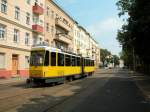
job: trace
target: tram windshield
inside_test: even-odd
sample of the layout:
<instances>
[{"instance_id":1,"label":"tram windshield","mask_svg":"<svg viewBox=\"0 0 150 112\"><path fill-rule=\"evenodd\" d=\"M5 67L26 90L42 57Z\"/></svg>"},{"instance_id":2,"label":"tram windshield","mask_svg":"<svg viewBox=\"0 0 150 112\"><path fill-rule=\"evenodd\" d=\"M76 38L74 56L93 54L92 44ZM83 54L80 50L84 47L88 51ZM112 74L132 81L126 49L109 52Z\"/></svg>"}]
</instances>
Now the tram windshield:
<instances>
[{"instance_id":1,"label":"tram windshield","mask_svg":"<svg viewBox=\"0 0 150 112\"><path fill-rule=\"evenodd\" d=\"M43 66L44 62L44 59L45 51L32 51L31 54L31 58L30 65L33 66Z\"/></svg>"}]
</instances>

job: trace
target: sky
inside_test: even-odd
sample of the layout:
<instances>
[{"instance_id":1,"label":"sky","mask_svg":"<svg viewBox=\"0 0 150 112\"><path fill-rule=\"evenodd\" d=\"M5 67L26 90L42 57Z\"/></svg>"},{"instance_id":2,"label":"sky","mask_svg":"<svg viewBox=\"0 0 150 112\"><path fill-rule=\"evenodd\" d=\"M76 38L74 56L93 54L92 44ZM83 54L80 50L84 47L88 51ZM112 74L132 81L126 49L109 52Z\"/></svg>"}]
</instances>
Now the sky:
<instances>
[{"instance_id":1,"label":"sky","mask_svg":"<svg viewBox=\"0 0 150 112\"><path fill-rule=\"evenodd\" d=\"M113 54L117 54L117 55L121 52L121 48L119 43L116 39L118 29L120 29L123 23L121 18L118 17L118 12L116 4L117 0L55 0L62 8L82 26L89 32L90 32L93 37L99 44L100 48L107 49Z\"/></svg>"}]
</instances>

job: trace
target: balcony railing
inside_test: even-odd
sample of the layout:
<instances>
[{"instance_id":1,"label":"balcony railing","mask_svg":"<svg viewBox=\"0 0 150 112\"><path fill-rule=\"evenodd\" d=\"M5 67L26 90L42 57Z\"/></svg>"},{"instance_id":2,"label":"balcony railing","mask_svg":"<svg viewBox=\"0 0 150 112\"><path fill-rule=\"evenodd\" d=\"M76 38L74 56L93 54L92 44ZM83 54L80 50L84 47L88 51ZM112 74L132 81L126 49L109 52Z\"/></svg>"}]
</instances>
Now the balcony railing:
<instances>
[{"instance_id":1,"label":"balcony railing","mask_svg":"<svg viewBox=\"0 0 150 112\"><path fill-rule=\"evenodd\" d=\"M63 21L58 18L56 18L55 23L58 27L59 26L64 29L68 31L70 31L72 29L68 26L69 25L63 22Z\"/></svg>"},{"instance_id":2,"label":"balcony railing","mask_svg":"<svg viewBox=\"0 0 150 112\"><path fill-rule=\"evenodd\" d=\"M72 42L71 38L69 37L68 39L68 35L63 36L65 35L56 35L55 41L56 40L63 42L67 44L71 44Z\"/></svg>"},{"instance_id":3,"label":"balcony railing","mask_svg":"<svg viewBox=\"0 0 150 112\"><path fill-rule=\"evenodd\" d=\"M32 30L38 33L43 33L43 27L37 24L33 24L35 25L32 25Z\"/></svg>"},{"instance_id":4,"label":"balcony railing","mask_svg":"<svg viewBox=\"0 0 150 112\"><path fill-rule=\"evenodd\" d=\"M40 6L37 4L35 4L32 9L33 11L33 13L41 15L44 13L44 9Z\"/></svg>"}]
</instances>

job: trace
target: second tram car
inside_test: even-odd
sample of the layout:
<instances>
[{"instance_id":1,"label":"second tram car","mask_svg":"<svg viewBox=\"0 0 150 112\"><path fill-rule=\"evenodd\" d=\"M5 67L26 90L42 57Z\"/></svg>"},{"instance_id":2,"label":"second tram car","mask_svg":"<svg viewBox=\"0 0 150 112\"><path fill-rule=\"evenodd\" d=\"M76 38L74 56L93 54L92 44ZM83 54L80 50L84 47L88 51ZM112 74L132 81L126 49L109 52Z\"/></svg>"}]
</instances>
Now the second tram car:
<instances>
[{"instance_id":1,"label":"second tram car","mask_svg":"<svg viewBox=\"0 0 150 112\"><path fill-rule=\"evenodd\" d=\"M93 60L89 58L84 58L78 55L73 54L65 52L62 51L62 50L45 46L40 46L36 47L33 47L31 51L31 58L30 63L29 78L35 83L43 83L60 82L66 80L72 80L73 78L80 77L87 75L91 75L95 70L94 60Z\"/></svg>"}]
</instances>

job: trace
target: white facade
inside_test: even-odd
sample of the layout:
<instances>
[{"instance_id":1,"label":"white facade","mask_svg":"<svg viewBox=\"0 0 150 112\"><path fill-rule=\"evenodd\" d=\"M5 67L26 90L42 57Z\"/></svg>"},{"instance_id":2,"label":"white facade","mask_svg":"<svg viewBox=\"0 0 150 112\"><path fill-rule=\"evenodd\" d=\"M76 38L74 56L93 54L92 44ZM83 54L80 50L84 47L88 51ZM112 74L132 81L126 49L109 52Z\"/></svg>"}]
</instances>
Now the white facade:
<instances>
[{"instance_id":1,"label":"white facade","mask_svg":"<svg viewBox=\"0 0 150 112\"><path fill-rule=\"evenodd\" d=\"M86 31L85 29L80 26L76 25L74 25L74 53L79 54L80 54L84 57L89 57L90 55L89 54L90 46L90 42L89 39L90 41L90 36L89 35Z\"/></svg>"},{"instance_id":2,"label":"white facade","mask_svg":"<svg viewBox=\"0 0 150 112\"><path fill-rule=\"evenodd\" d=\"M84 57L89 57L95 60L96 65L97 67L100 63L100 49L99 45L91 36L83 27L79 26L77 25L79 24L75 24L74 27L74 40L73 38L74 44L74 53L82 55Z\"/></svg>"}]
</instances>

